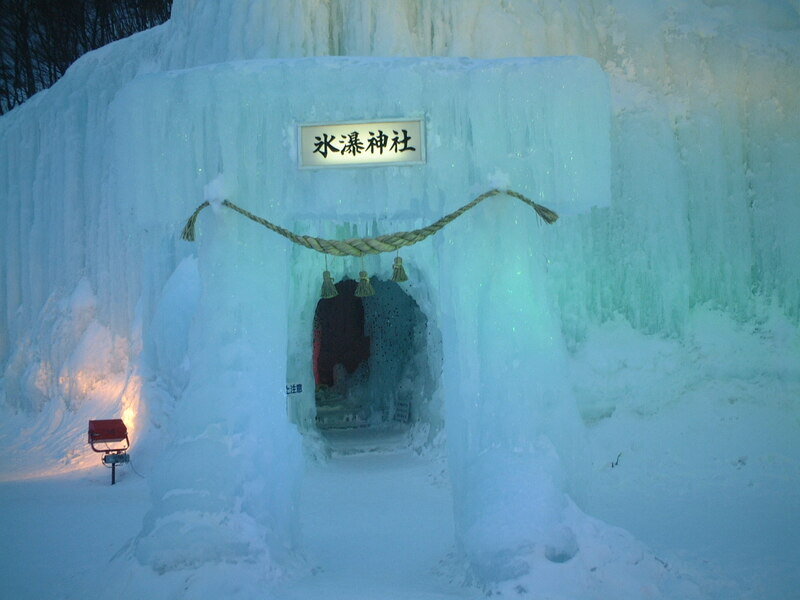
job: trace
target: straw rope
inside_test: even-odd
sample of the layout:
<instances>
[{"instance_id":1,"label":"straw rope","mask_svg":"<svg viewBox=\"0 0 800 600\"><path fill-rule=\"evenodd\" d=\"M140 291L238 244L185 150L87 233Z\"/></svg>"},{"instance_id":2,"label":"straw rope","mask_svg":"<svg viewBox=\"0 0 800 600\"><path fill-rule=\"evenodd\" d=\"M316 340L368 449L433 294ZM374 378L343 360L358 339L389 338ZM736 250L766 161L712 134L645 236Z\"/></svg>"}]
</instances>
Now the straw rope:
<instances>
[{"instance_id":1,"label":"straw rope","mask_svg":"<svg viewBox=\"0 0 800 600\"><path fill-rule=\"evenodd\" d=\"M395 251L402 247L413 245L435 234L451 222L489 197L505 195L518 199L533 208L546 223L553 224L559 216L551 210L534 202L520 193L506 189L492 189L478 196L472 201L428 226L420 229L383 235L373 238L357 238L345 240L331 240L310 236L298 235L250 212L227 200L222 201L222 205L265 227L297 244L322 253L340 256L360 256ZM188 220L182 232L182 240L195 241L195 225L200 212L211 204L205 200L194 212Z\"/></svg>"}]
</instances>

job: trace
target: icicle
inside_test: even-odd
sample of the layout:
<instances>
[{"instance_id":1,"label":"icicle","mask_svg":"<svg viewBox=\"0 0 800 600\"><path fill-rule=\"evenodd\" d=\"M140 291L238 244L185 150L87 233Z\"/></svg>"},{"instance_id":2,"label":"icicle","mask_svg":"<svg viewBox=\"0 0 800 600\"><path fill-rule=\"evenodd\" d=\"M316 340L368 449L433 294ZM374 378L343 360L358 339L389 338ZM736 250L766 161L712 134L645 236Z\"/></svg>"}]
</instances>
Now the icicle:
<instances>
[{"instance_id":1,"label":"icicle","mask_svg":"<svg viewBox=\"0 0 800 600\"><path fill-rule=\"evenodd\" d=\"M354 295L357 297L367 297L375 295L374 289L370 282L367 272L362 270L359 274L360 280L356 288Z\"/></svg>"},{"instance_id":2,"label":"icicle","mask_svg":"<svg viewBox=\"0 0 800 600\"><path fill-rule=\"evenodd\" d=\"M392 281L398 283L407 281L408 277L405 271L403 264L402 257L396 256L394 260L393 269Z\"/></svg>"}]
</instances>

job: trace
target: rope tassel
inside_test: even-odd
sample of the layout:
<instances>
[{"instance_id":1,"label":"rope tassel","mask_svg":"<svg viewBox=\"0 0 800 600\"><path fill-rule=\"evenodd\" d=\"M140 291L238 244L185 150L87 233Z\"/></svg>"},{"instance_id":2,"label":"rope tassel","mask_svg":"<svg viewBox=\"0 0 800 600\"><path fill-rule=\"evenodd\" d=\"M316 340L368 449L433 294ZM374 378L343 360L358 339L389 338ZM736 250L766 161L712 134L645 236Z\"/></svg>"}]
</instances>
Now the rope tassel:
<instances>
[{"instance_id":1,"label":"rope tassel","mask_svg":"<svg viewBox=\"0 0 800 600\"><path fill-rule=\"evenodd\" d=\"M407 281L408 277L403 266L403 262L401 257L397 256L394 260L393 269L392 281L399 283Z\"/></svg>"},{"instance_id":2,"label":"rope tassel","mask_svg":"<svg viewBox=\"0 0 800 600\"><path fill-rule=\"evenodd\" d=\"M200 204L188 220L182 232L181 237L183 240L192 242L195 241L195 225L200 212L211 204L207 201L205 201L201 204Z\"/></svg>"},{"instance_id":3,"label":"rope tassel","mask_svg":"<svg viewBox=\"0 0 800 600\"><path fill-rule=\"evenodd\" d=\"M331 273L327 269L323 274L323 281L321 289L321 298L326 299L330 299L338 296L338 292L332 279Z\"/></svg>"},{"instance_id":4,"label":"rope tassel","mask_svg":"<svg viewBox=\"0 0 800 600\"><path fill-rule=\"evenodd\" d=\"M548 208L544 206L539 204L533 203L533 207L537 214L548 224L553 224L559 218L557 213Z\"/></svg>"},{"instance_id":5,"label":"rope tassel","mask_svg":"<svg viewBox=\"0 0 800 600\"><path fill-rule=\"evenodd\" d=\"M375 292L373 287L370 282L367 272L362 270L359 274L359 278L360 280L356 288L354 295L361 298L365 297L374 296Z\"/></svg>"}]
</instances>

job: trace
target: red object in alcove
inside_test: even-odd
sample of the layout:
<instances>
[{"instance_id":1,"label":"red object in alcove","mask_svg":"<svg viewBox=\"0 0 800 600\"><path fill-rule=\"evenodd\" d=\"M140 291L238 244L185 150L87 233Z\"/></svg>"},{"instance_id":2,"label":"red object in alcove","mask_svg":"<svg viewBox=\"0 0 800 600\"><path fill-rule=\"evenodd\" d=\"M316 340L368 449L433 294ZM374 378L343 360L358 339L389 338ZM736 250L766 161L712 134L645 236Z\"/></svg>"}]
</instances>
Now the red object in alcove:
<instances>
[{"instance_id":1,"label":"red object in alcove","mask_svg":"<svg viewBox=\"0 0 800 600\"><path fill-rule=\"evenodd\" d=\"M370 339L364 335L364 311L362 299L355 296L356 282L348 279L335 284L340 295L333 298L320 300L315 313L314 330L314 372L317 385L334 386L334 367L338 364L343 365L348 373L352 374L364 362L370 358Z\"/></svg>"},{"instance_id":2,"label":"red object in alcove","mask_svg":"<svg viewBox=\"0 0 800 600\"><path fill-rule=\"evenodd\" d=\"M315 384L319 387L320 383L319 365L318 364L322 341L322 333L319 327L314 327L313 348L313 372L315 380Z\"/></svg>"}]
</instances>

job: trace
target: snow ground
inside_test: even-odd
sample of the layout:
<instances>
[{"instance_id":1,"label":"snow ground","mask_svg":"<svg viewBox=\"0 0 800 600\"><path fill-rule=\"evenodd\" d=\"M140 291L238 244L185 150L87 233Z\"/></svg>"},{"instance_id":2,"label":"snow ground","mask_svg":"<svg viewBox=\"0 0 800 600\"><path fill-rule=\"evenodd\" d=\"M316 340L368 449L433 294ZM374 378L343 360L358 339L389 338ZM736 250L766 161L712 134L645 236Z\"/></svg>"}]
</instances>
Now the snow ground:
<instances>
[{"instance_id":1,"label":"snow ground","mask_svg":"<svg viewBox=\"0 0 800 600\"><path fill-rule=\"evenodd\" d=\"M119 469L117 486L110 486L110 473L99 464L62 475L0 483L0 598L56 600L91 597L93 589L104 589L116 578L129 597L209 599L219 597L259 598L284 600L394 598L417 600L455 598L470 600L485 596L482 591L464 585L465 576L455 555L451 491L445 463L440 457L421 455L409 449L406 435L363 431L327 433L333 453L328 460L307 463L300 499L300 538L305 557L305 576L285 578L273 588L259 582L258 569L218 566L160 576L147 569L133 569L133 576L119 577L131 558L125 555L126 544L140 532L142 519L150 504L147 482L128 467ZM708 403L696 405L680 444L667 451L669 432L688 415L668 410L644 420L634 415L604 420L590 430L589 441L594 453L605 458L612 446L622 452L614 468L600 460L591 473L590 497L582 502L591 512L611 523L624 524L649 545L660 560L690 577L709 599L721 600L793 600L800 581L792 566L799 559L796 472L789 454L796 425L788 420L782 427L774 414L756 405L745 411L732 405L710 409ZM702 453L703 439L715 440L716 451ZM771 436L755 435L745 444L747 431L771 431ZM224 580L244 579L231 589Z\"/></svg>"},{"instance_id":2,"label":"snow ground","mask_svg":"<svg viewBox=\"0 0 800 600\"><path fill-rule=\"evenodd\" d=\"M334 451L330 461L309 465L303 483L300 512L301 534L310 572L303 579L287 581L274 590L264 590L264 597L292 600L319 598L357 600L361 598L399 598L421 600L482 597L480 592L449 582L444 564L453 550L454 529L449 485L442 460L422 457L407 448L404 434L377 435L366 432L338 432L330 434ZM63 599L90 597L97 584L115 576L120 562L113 559L140 530L141 520L150 504L147 483L127 467L119 469L117 486L110 486L110 473L98 463L95 467L61 476L0 483L0 532L0 598Z\"/></svg>"},{"instance_id":3,"label":"snow ground","mask_svg":"<svg viewBox=\"0 0 800 600\"><path fill-rule=\"evenodd\" d=\"M800 416L796 402L800 389L795 332L776 322L758 327L732 325L714 312L702 312L684 342L637 333L623 323L609 323L598 329L576 354L572 375L586 428L573 484L574 500L589 515L630 532L677 581L690 583L699 593L689 596L664 593L667 600L799 600L800 582ZM453 503L446 461L432 448L420 454L402 431L389 434L366 430L328 432L332 456L307 455L299 498L299 545L304 557L281 574L268 570L270 561L256 558L250 564L216 564L159 575L130 555L128 542L141 533L143 517L152 505L149 481L122 466L116 487L85 441L86 414L104 403L88 401L69 410L52 401L36 419L7 411L0 424L0 565L0 599L65 599L90 597L100 587L106 596L200 600L220 598L298 600L379 598L430 599L483 597L483 591L463 585L468 578L454 547ZM149 478L156 460L164 460L155 439L134 435L133 465ZM598 549L584 546L580 558Z\"/></svg>"},{"instance_id":4,"label":"snow ground","mask_svg":"<svg viewBox=\"0 0 800 600\"><path fill-rule=\"evenodd\" d=\"M315 566L313 575L276 591L276 597L288 600L319 598L350 600L381 598L412 598L422 600L482 597L480 592L449 584L445 577L437 574L443 560L453 551L454 531L450 489L442 462L421 457L403 446L405 439L401 434L382 436L357 431L328 434L333 443L334 454L329 463L310 467L303 488L301 514L302 537L305 541L310 563Z\"/></svg>"},{"instance_id":5,"label":"snow ground","mask_svg":"<svg viewBox=\"0 0 800 600\"><path fill-rule=\"evenodd\" d=\"M114 574L109 562L126 541L138 533L143 516L150 504L147 483L128 468L118 470L118 483L113 488L110 484L110 472L100 464L98 459L95 467L58 476L0 483L0 598L56 600L91 596L91 591Z\"/></svg>"}]
</instances>

